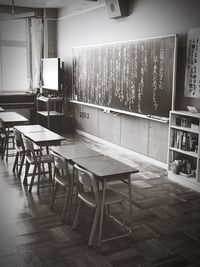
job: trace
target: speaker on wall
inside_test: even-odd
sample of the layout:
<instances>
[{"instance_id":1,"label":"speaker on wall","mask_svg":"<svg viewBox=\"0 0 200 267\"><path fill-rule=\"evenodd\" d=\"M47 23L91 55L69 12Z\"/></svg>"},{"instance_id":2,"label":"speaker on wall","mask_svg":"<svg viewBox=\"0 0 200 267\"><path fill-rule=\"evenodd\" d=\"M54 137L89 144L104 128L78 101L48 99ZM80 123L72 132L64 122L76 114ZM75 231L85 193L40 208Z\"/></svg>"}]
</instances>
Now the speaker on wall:
<instances>
[{"instance_id":1,"label":"speaker on wall","mask_svg":"<svg viewBox=\"0 0 200 267\"><path fill-rule=\"evenodd\" d=\"M105 2L109 18L118 18L128 16L129 2L129 0L105 0Z\"/></svg>"}]
</instances>

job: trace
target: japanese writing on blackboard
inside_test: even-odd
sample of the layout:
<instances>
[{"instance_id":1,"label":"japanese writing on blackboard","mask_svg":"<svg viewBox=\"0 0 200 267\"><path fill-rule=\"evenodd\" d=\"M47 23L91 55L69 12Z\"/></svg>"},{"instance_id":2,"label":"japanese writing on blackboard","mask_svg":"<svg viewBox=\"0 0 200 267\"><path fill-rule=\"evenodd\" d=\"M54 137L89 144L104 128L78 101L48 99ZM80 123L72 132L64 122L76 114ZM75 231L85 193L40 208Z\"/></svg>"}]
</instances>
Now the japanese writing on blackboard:
<instances>
[{"instance_id":1,"label":"japanese writing on blackboard","mask_svg":"<svg viewBox=\"0 0 200 267\"><path fill-rule=\"evenodd\" d=\"M200 28L195 28L188 31L187 49L186 60L185 81L185 96L188 97L200 97Z\"/></svg>"},{"instance_id":2,"label":"japanese writing on blackboard","mask_svg":"<svg viewBox=\"0 0 200 267\"><path fill-rule=\"evenodd\" d=\"M168 117L172 106L173 73L175 46L175 36L169 36L146 40L124 42L113 44L109 44L97 46L73 48L73 94L78 101L127 111L137 113L149 115L149 114Z\"/></svg>"}]
</instances>

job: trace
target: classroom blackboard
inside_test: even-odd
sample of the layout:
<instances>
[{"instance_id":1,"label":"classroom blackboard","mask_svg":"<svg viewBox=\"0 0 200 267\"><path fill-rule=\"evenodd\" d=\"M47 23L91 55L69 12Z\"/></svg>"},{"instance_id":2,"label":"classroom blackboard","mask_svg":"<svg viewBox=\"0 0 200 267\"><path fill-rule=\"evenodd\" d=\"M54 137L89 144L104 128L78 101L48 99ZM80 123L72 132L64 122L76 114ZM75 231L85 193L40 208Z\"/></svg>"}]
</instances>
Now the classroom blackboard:
<instances>
[{"instance_id":1,"label":"classroom blackboard","mask_svg":"<svg viewBox=\"0 0 200 267\"><path fill-rule=\"evenodd\" d=\"M152 115L164 117L169 117L169 112L172 108L174 83L176 44L176 35L148 39L107 44L73 48L73 100L86 103L117 110L146 115Z\"/></svg>"}]
</instances>

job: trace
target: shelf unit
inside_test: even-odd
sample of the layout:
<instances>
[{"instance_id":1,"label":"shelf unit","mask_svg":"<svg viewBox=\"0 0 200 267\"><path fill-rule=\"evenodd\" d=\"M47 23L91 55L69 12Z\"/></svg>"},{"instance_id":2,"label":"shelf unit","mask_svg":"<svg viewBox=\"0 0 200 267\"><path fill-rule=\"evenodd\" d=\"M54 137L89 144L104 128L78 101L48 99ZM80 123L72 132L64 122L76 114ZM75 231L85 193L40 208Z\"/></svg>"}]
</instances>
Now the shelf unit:
<instances>
[{"instance_id":1,"label":"shelf unit","mask_svg":"<svg viewBox=\"0 0 200 267\"><path fill-rule=\"evenodd\" d=\"M168 178L185 186L200 192L200 113L192 113L188 111L170 111L169 129L168 152Z\"/></svg>"},{"instance_id":2,"label":"shelf unit","mask_svg":"<svg viewBox=\"0 0 200 267\"><path fill-rule=\"evenodd\" d=\"M36 100L37 110L37 120L39 124L39 116L41 116L46 117L47 121L47 127L50 128L50 122L51 118L56 117L62 117L64 116L63 107L64 100L62 96L58 96L48 95L46 96L41 93L39 94L38 95ZM43 102L44 105L41 108L40 102Z\"/></svg>"}]
</instances>

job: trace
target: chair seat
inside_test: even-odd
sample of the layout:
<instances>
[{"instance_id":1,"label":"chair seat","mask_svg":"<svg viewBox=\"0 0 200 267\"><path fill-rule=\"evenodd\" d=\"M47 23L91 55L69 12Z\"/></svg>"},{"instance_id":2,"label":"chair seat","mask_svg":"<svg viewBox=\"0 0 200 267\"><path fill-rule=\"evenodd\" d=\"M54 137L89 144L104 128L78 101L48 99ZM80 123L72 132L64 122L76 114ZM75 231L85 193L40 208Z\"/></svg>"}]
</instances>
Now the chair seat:
<instances>
[{"instance_id":1,"label":"chair seat","mask_svg":"<svg viewBox=\"0 0 200 267\"><path fill-rule=\"evenodd\" d=\"M77 183L74 179L74 171L73 166L69 163L67 162L65 158L52 151L51 150L52 159L53 157L54 167L54 172L53 181L54 185L53 187L52 196L50 204L50 208L53 209L55 202L57 198L65 197L61 218L62 221L66 221L69 223L71 215L72 205L72 200L73 192L74 188L76 188ZM59 188L60 186L64 187L65 191L64 190L64 194L60 195L56 194L59 192Z\"/></svg>"},{"instance_id":2,"label":"chair seat","mask_svg":"<svg viewBox=\"0 0 200 267\"><path fill-rule=\"evenodd\" d=\"M105 202L104 200L105 205L117 203L122 202L125 198L125 197L118 193L110 189L106 189L105 194ZM91 192L78 193L78 197L88 204L91 207L95 208L96 206L96 201L95 201L93 192L89 191ZM100 190L99 193L99 202L103 201L102 200L102 190Z\"/></svg>"},{"instance_id":3,"label":"chair seat","mask_svg":"<svg viewBox=\"0 0 200 267\"><path fill-rule=\"evenodd\" d=\"M39 164L39 162L42 163L49 163L53 162L51 155L38 155L37 157L36 155L36 160ZM26 159L28 160L29 164L33 164L35 163L34 159L30 156L31 157L27 156Z\"/></svg>"},{"instance_id":4,"label":"chair seat","mask_svg":"<svg viewBox=\"0 0 200 267\"><path fill-rule=\"evenodd\" d=\"M99 188L99 184L97 179L93 173L75 164L74 167L75 168L78 180L78 202L75 215L73 224L72 229L75 229L78 223L78 220L81 209L81 203L84 203L90 207L95 209L95 213L91 230L88 244L89 246L93 244L94 238L97 228L99 222L98 241L98 246L100 247L101 240L102 232L104 211L106 207L109 215L110 213L110 205L116 204L121 206L122 218L122 223L123 231L125 231L125 220L123 203L126 197L116 192L109 188L105 188L104 185L100 191ZM105 196L103 200L103 193L105 193ZM115 236L111 239L116 238Z\"/></svg>"},{"instance_id":5,"label":"chair seat","mask_svg":"<svg viewBox=\"0 0 200 267\"><path fill-rule=\"evenodd\" d=\"M17 145L19 146L16 145L16 150L20 153L24 153L24 149L22 145L21 146ZM38 152L42 151L42 147L41 149L40 146L34 144L34 149L37 153Z\"/></svg>"},{"instance_id":6,"label":"chair seat","mask_svg":"<svg viewBox=\"0 0 200 267\"><path fill-rule=\"evenodd\" d=\"M69 181L68 177L67 177L63 175L64 176L58 175L60 176L56 175L55 174L54 178L56 182L65 187L68 187L69 185ZM69 168L69 174L72 178L73 176L73 169L71 168ZM76 181L73 181L74 186L76 183Z\"/></svg>"},{"instance_id":7,"label":"chair seat","mask_svg":"<svg viewBox=\"0 0 200 267\"><path fill-rule=\"evenodd\" d=\"M65 187L69 186L69 181L68 183L67 177L63 176L61 177L62 176L57 177L59 176L56 176L54 177L55 181L56 182Z\"/></svg>"},{"instance_id":8,"label":"chair seat","mask_svg":"<svg viewBox=\"0 0 200 267\"><path fill-rule=\"evenodd\" d=\"M37 151L42 151L42 148L39 146L35 144L34 145L34 150Z\"/></svg>"}]
</instances>

